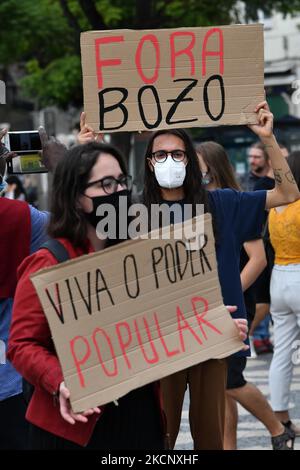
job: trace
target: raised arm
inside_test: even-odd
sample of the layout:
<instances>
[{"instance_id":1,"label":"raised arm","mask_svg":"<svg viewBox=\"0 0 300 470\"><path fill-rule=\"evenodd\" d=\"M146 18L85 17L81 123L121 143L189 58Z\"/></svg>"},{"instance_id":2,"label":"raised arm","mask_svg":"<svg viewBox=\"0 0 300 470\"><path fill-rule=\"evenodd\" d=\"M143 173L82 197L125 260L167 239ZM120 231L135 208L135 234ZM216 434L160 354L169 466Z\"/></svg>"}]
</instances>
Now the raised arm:
<instances>
[{"instance_id":1,"label":"raised arm","mask_svg":"<svg viewBox=\"0 0 300 470\"><path fill-rule=\"evenodd\" d=\"M58 164L64 156L66 154L67 150L66 146L59 142L56 138L52 137L49 138L44 128L41 126L38 131L39 131L40 138L42 146L42 162L50 172L53 172Z\"/></svg>"},{"instance_id":2,"label":"raised arm","mask_svg":"<svg viewBox=\"0 0 300 470\"><path fill-rule=\"evenodd\" d=\"M269 156L275 179L275 189L267 191L266 205L266 209L288 204L294 202L300 198L300 194L292 173L285 158L283 156L273 132L273 116L266 101L264 101L255 107L255 112L258 114L259 124L249 126L252 130L260 139L265 146L268 156Z\"/></svg>"}]
</instances>

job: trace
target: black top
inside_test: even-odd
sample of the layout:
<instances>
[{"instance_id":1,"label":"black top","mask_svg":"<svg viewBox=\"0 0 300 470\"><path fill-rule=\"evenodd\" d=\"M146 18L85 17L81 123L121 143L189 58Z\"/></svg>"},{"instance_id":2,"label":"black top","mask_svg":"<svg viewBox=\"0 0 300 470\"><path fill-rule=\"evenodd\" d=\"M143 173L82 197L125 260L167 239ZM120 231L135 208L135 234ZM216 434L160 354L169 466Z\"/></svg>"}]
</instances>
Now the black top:
<instances>
[{"instance_id":1,"label":"black top","mask_svg":"<svg viewBox=\"0 0 300 470\"><path fill-rule=\"evenodd\" d=\"M256 305L255 289L254 287L255 283L254 283L245 291L244 292L244 300L246 309L247 317L249 324L252 322L255 315ZM244 248L244 247L241 248L240 259L240 271L241 273L243 269L247 263L249 259L249 258Z\"/></svg>"},{"instance_id":2,"label":"black top","mask_svg":"<svg viewBox=\"0 0 300 470\"><path fill-rule=\"evenodd\" d=\"M244 191L253 191L256 183L263 177L260 177L251 172L240 177L239 179L241 186Z\"/></svg>"},{"instance_id":3,"label":"black top","mask_svg":"<svg viewBox=\"0 0 300 470\"><path fill-rule=\"evenodd\" d=\"M257 179L256 181L253 189L256 190L270 190L274 189L275 185L275 180L276 179L265 176Z\"/></svg>"}]
</instances>

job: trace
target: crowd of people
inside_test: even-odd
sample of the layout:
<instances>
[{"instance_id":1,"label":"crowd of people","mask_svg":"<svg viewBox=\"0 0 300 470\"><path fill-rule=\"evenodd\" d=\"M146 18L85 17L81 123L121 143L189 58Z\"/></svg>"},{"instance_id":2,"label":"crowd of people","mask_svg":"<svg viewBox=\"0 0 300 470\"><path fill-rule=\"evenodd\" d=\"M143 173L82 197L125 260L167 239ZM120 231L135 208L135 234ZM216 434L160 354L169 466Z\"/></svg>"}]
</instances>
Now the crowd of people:
<instances>
[{"instance_id":1,"label":"crowd of people","mask_svg":"<svg viewBox=\"0 0 300 470\"><path fill-rule=\"evenodd\" d=\"M256 105L258 124L249 126L260 141L250 149L250 175L242 184L247 185L242 190L223 147L214 142L205 142L195 146L188 133L180 129L159 130L151 133L145 153L144 189L140 200L150 212L152 204L180 205L191 204L195 215L197 204L201 204L212 216L219 279L224 303L232 316L241 339L246 342L243 350L225 359L211 359L132 391L113 403L75 413L70 406L70 392L65 384L61 366L55 350L47 320L30 278L33 273L62 261L98 251L123 241L98 238L96 228L100 219L97 210L102 204L111 203L118 213L120 196L127 198L129 208L132 200L132 181L120 152L112 146L101 141L103 137L86 124L83 112L77 145L68 150L57 141L49 140L44 130L40 130L44 163L53 173L50 212L42 212L26 202L25 191L17 180L6 174L6 160L13 157L0 149L0 260L0 337L7 346L7 361L0 365L0 449L106 449L154 450L173 449L179 432L184 396L188 386L190 399L189 421L195 450L237 449L238 402L264 424L270 433L272 448L276 450L291 450L300 431L290 419L288 407L293 365L292 361L293 343L300 335L300 314L297 292L300 285L300 152L293 152L286 158L273 133L273 117L266 101ZM271 405L255 385L245 381L244 372L250 352L247 330L268 348L268 333L260 338L256 328L264 321L270 323L270 313L274 324L274 354L270 372Z\"/></svg>"}]
</instances>

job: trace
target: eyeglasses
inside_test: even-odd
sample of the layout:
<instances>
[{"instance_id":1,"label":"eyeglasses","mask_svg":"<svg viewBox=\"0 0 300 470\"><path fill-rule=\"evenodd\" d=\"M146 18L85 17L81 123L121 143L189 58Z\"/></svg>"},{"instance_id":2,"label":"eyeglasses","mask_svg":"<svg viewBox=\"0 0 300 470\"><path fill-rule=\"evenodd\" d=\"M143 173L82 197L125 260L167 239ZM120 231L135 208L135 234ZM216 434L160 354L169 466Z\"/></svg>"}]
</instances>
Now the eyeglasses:
<instances>
[{"instance_id":1,"label":"eyeglasses","mask_svg":"<svg viewBox=\"0 0 300 470\"><path fill-rule=\"evenodd\" d=\"M180 149L177 149L172 151L160 150L152 153L151 155L157 163L161 163L165 162L168 156L171 155L172 159L176 162L180 162L184 160L186 156L186 152L185 151Z\"/></svg>"},{"instance_id":2,"label":"eyeglasses","mask_svg":"<svg viewBox=\"0 0 300 470\"><path fill-rule=\"evenodd\" d=\"M106 194L112 194L116 192L119 185L123 187L125 189L131 190L132 188L132 177L129 175L124 175L117 179L113 177L106 177L99 180L88 183L85 187L85 189L86 189L93 186L96 187L103 189Z\"/></svg>"}]
</instances>

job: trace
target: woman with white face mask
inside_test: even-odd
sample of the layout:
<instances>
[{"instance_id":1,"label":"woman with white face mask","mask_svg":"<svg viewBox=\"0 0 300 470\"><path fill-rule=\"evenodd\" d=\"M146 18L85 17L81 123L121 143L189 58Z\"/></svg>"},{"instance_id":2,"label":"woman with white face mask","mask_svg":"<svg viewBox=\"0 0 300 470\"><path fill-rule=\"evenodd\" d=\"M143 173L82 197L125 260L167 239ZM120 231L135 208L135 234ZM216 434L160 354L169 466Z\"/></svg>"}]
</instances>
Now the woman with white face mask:
<instances>
[{"instance_id":1,"label":"woman with white face mask","mask_svg":"<svg viewBox=\"0 0 300 470\"><path fill-rule=\"evenodd\" d=\"M264 209L283 204L283 201L294 201L300 197L300 193L289 177L289 168L284 160L272 131L273 117L269 110L267 103L263 102L256 107L259 123L250 127L266 145L271 160L281 184L276 186L274 191L257 191L253 193L238 193L232 190L217 190L209 194L201 184L202 178L196 153L191 140L185 131L172 129L158 131L153 134L149 142L145 157L145 182L143 199L150 212L152 204L165 203L172 205L175 201L182 205L191 203L195 209L197 204L203 204L205 212L212 212L214 229L217 240L216 247L219 276L225 305L237 305L235 318L246 318L239 272L239 259L240 247L243 242L260 235L264 216ZM184 394L188 383L190 390L190 424L195 449L223 449L225 402L225 393L227 374L225 360L210 360L173 375L161 381L168 429L170 447L174 447L179 430ZM97 134L89 127L85 125L85 116L83 112L81 120L81 131L77 138L81 144L97 138Z\"/></svg>"},{"instance_id":2,"label":"woman with white face mask","mask_svg":"<svg viewBox=\"0 0 300 470\"><path fill-rule=\"evenodd\" d=\"M266 146L276 177L277 183L274 191L260 191L244 193L229 189L218 190L208 193L201 184L202 176L199 166L197 154L189 137L185 131L172 129L157 131L151 137L145 154L145 176L144 201L150 212L152 204L163 203L171 205L176 202L181 205L192 204L195 210L197 204L203 204L205 212L212 212L216 242L216 250L218 269L224 304L237 306L235 317L246 318L239 268L239 254L242 243L260 235L264 218L264 209L282 205L282 201L296 201L300 196L298 189L290 177L290 171L273 134L273 117L265 101L256 107L259 124L250 126ZM190 426L195 449L223 449L226 378L226 360L210 360L167 377L161 381L164 408L166 415L171 448L174 447L179 430L185 391L188 383L190 395Z\"/></svg>"},{"instance_id":3,"label":"woman with white face mask","mask_svg":"<svg viewBox=\"0 0 300 470\"><path fill-rule=\"evenodd\" d=\"M227 383L225 425L225 450L237 450L238 403L263 424L270 433L273 450L287 450L292 447L292 442L295 436L293 432L276 417L266 398L258 388L244 377L244 373L247 363L247 358L233 355L228 358L228 376ZM209 191L225 188L229 188L241 191L232 166L224 148L216 142L203 142L196 148L199 159L200 168L203 176L202 182ZM264 245L262 239L248 240L242 247L240 264L241 274L241 282L244 294L245 305L249 323L250 325L255 315L255 305L256 295L254 283L265 267L267 263Z\"/></svg>"}]
</instances>

